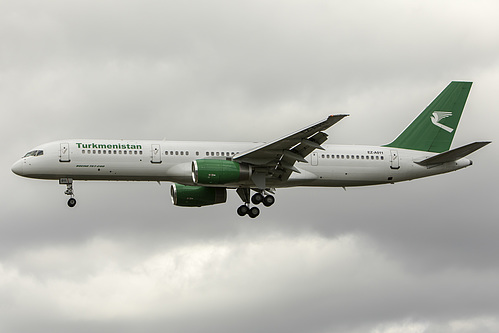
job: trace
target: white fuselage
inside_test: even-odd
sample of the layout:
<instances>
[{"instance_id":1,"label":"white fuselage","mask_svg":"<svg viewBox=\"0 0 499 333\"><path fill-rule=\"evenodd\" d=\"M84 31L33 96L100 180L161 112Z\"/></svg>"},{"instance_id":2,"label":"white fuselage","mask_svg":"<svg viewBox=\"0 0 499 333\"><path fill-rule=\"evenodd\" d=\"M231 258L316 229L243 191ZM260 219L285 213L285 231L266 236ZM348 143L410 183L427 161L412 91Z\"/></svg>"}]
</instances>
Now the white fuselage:
<instances>
[{"instance_id":1,"label":"white fuselage","mask_svg":"<svg viewBox=\"0 0 499 333\"><path fill-rule=\"evenodd\" d=\"M260 145L259 143L239 142L209 142L130 140L65 140L48 143L34 149L44 153L39 155L24 157L15 163L12 169L16 174L30 178L51 179L71 178L75 180L155 181L166 181L180 183L186 185L193 185L191 162L198 159L231 159L232 156ZM306 158L308 163L297 162L295 166L300 172L293 172L287 181L269 180L267 187L317 186L338 187L363 186L397 182L449 172L471 165L471 161L465 158L431 167L421 166L414 162L436 155L434 153L375 146L345 145L323 145L324 150L316 150ZM224 187L252 186L251 180L246 184L224 184Z\"/></svg>"}]
</instances>

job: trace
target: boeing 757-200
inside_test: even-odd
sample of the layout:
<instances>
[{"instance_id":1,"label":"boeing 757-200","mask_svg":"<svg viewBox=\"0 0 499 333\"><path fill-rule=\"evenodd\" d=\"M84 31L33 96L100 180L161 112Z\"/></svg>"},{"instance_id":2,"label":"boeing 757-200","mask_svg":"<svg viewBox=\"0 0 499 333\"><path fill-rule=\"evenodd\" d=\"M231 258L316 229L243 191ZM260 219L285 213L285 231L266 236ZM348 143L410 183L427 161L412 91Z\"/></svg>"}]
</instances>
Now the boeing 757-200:
<instances>
[{"instance_id":1,"label":"boeing 757-200","mask_svg":"<svg viewBox=\"0 0 499 333\"><path fill-rule=\"evenodd\" d=\"M34 148L12 166L12 171L18 175L31 178L59 180L60 184L66 185L65 194L69 195L68 206L73 207L76 203L73 188L73 180L137 181L172 181L171 194L173 204L179 206L198 207L226 202L228 189L234 189L244 203L236 210L240 216L258 217L260 211L257 205L271 206L275 200L274 196L276 188L303 186L342 187L363 186L393 183L445 173L467 167L473 164L466 156L491 142L487 141L474 142L461 147L450 149L455 133L471 87L472 82L451 82L392 143L380 146L342 145L324 144L328 136L324 131L344 118L346 114L332 115L323 120L274 141L260 144L240 142L190 142L170 141L73 139L51 142Z\"/></svg>"}]
</instances>

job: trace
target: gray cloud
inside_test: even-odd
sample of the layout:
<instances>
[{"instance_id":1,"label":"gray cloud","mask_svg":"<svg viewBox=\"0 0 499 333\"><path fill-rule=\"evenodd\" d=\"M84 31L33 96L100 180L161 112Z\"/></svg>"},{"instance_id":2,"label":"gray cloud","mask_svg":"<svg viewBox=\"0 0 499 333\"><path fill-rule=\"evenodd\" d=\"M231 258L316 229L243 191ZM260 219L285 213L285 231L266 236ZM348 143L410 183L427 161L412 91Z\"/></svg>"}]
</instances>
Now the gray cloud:
<instances>
[{"instance_id":1,"label":"gray cloud","mask_svg":"<svg viewBox=\"0 0 499 333\"><path fill-rule=\"evenodd\" d=\"M239 200L232 192L226 205L187 210L170 205L169 184L76 182L79 205L70 211L65 205L64 188L55 182L22 179L10 173L10 165L30 148L47 141L75 137L250 141L272 140L333 113L352 114L329 131L331 144L382 144L390 141L452 80L470 80L475 82L454 143L455 147L476 140L497 140L498 104L495 88L499 71L497 5L495 1L343 2L332 1L282 2L185 1L181 3L152 1L111 1L4 1L0 18L0 104L2 108L1 136L3 144L0 225L0 330L21 332L136 331L193 331L380 332L496 332L499 326L497 294L498 260L496 200L499 196L495 166L499 161L495 143L472 155L473 167L455 173L389 186L352 189L279 189L276 204L253 222L235 215Z\"/></svg>"}]
</instances>

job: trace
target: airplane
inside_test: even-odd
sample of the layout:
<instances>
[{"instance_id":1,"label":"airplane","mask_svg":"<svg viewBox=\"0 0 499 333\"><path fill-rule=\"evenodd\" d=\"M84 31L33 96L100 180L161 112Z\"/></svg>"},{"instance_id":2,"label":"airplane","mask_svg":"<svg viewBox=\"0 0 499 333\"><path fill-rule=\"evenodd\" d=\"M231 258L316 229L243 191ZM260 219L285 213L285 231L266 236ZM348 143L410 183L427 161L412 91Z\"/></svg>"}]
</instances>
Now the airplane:
<instances>
[{"instance_id":1,"label":"airplane","mask_svg":"<svg viewBox=\"0 0 499 333\"><path fill-rule=\"evenodd\" d=\"M257 144L245 142L217 142L75 139L50 142L32 149L12 165L12 171L19 176L40 179L59 180L59 184L66 185L65 195L71 196L67 203L70 208L76 205L74 194L73 181L145 181L172 182L170 193L175 206L196 207L225 203L228 189L234 189L244 203L237 210L238 215L254 218L260 214L259 204L268 207L275 203L274 195L277 188L302 187L350 187L389 184L455 171L473 165L466 156L492 142L478 141L454 149L450 147L473 82L452 81L393 142L380 146L344 145L323 144L329 137L324 131L349 115L345 114L330 115L325 119L271 142Z\"/></svg>"}]
</instances>

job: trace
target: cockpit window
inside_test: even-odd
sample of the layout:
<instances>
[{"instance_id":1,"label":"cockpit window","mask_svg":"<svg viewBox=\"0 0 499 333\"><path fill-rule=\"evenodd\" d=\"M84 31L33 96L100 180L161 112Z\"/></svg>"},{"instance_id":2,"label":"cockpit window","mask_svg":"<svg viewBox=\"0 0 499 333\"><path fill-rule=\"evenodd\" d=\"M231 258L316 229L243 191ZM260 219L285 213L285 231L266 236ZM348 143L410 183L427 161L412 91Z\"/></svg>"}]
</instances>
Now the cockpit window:
<instances>
[{"instance_id":1,"label":"cockpit window","mask_svg":"<svg viewBox=\"0 0 499 333\"><path fill-rule=\"evenodd\" d=\"M31 151L24 155L23 158L29 157L32 156L39 156L43 155L43 150L34 150L32 151Z\"/></svg>"},{"instance_id":2,"label":"cockpit window","mask_svg":"<svg viewBox=\"0 0 499 333\"><path fill-rule=\"evenodd\" d=\"M36 151L31 151L29 152L23 156L24 158L32 156L36 156Z\"/></svg>"}]
</instances>

